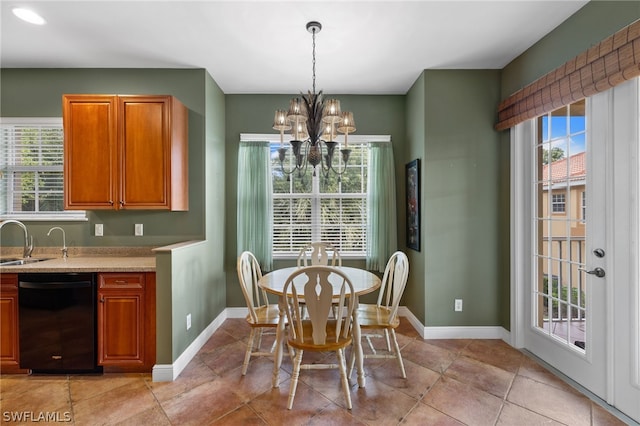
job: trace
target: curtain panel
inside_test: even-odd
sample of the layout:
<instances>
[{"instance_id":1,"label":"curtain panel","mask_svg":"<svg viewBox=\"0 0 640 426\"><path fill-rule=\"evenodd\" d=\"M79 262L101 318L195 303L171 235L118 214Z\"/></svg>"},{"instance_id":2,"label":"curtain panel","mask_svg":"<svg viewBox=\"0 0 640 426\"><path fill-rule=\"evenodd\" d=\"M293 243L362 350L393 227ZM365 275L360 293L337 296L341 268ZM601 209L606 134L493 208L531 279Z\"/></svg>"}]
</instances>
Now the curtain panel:
<instances>
[{"instance_id":1,"label":"curtain panel","mask_svg":"<svg viewBox=\"0 0 640 426\"><path fill-rule=\"evenodd\" d=\"M367 186L368 190L367 199L367 231L366 268L373 271L384 272L387 261L397 249L397 229L396 200L396 180L392 143L372 142L369 145L369 169Z\"/></svg>"},{"instance_id":2,"label":"curtain panel","mask_svg":"<svg viewBox=\"0 0 640 426\"><path fill-rule=\"evenodd\" d=\"M272 174L270 168L270 142L240 142L238 154L237 214L237 253L238 257L243 251L251 251L256 257L263 271L271 271L273 267L272 244L273 234L271 225L272 211Z\"/></svg>"},{"instance_id":3,"label":"curtain panel","mask_svg":"<svg viewBox=\"0 0 640 426\"><path fill-rule=\"evenodd\" d=\"M640 75L640 19L624 28L552 71L502 101L498 108L498 122L495 127L496 130L505 130L529 119L534 118L597 93L605 91L615 86Z\"/></svg>"}]
</instances>

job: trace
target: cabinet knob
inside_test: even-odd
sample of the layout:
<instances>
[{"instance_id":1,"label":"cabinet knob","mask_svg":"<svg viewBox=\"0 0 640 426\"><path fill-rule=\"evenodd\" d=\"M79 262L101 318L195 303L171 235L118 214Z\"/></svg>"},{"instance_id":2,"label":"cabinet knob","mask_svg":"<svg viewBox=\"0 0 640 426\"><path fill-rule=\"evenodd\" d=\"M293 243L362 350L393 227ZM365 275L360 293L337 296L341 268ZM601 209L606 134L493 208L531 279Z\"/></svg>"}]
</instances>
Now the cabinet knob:
<instances>
[{"instance_id":1,"label":"cabinet knob","mask_svg":"<svg viewBox=\"0 0 640 426\"><path fill-rule=\"evenodd\" d=\"M104 303L105 301L104 296L102 296L100 300L101 303Z\"/></svg>"},{"instance_id":2,"label":"cabinet knob","mask_svg":"<svg viewBox=\"0 0 640 426\"><path fill-rule=\"evenodd\" d=\"M121 206L125 206L123 205L125 204L123 200L121 200L120 203Z\"/></svg>"}]
</instances>

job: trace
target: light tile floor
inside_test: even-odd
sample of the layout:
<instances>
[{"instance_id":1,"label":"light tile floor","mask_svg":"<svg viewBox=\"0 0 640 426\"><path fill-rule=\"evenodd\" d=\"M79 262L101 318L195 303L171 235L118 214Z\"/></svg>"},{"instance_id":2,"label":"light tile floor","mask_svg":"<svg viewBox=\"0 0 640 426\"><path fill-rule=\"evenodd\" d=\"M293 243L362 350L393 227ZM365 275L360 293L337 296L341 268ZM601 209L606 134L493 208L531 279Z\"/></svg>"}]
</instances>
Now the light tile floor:
<instances>
[{"instance_id":1,"label":"light tile floor","mask_svg":"<svg viewBox=\"0 0 640 426\"><path fill-rule=\"evenodd\" d=\"M241 376L241 366L249 330L244 319L227 319L174 382L153 383L149 374L107 374L100 376L41 376L3 375L0 379L1 424L20 424L11 420L11 416L29 416L40 424L54 424L43 420L43 416L75 425L340 425L539 425L620 425L624 423L526 356L499 340L423 340L407 321L403 320L398 330L408 379L401 379L395 360L365 360L367 383L365 389L357 386L354 373L351 383L352 410L346 409L337 371L329 370L302 371L292 411L286 409L291 363L286 356L280 373L281 385L276 390L271 387L272 361L267 358L253 358L246 376ZM314 360L314 354L305 355L304 361ZM333 355L320 353L315 359Z\"/></svg>"}]
</instances>

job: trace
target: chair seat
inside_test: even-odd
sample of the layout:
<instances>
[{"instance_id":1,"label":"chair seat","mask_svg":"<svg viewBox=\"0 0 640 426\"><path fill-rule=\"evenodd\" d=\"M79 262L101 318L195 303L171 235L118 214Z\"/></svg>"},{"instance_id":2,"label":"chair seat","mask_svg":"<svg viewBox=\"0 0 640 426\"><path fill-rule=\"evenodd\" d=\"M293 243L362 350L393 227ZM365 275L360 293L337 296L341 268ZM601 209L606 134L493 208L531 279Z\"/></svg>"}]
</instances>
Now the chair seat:
<instances>
[{"instance_id":1,"label":"chair seat","mask_svg":"<svg viewBox=\"0 0 640 426\"><path fill-rule=\"evenodd\" d=\"M394 319L390 321L391 309L385 307L372 304L361 304L357 309L357 315L359 324L361 328L397 328L400 322L398 315Z\"/></svg>"},{"instance_id":2,"label":"chair seat","mask_svg":"<svg viewBox=\"0 0 640 426\"><path fill-rule=\"evenodd\" d=\"M255 308L255 312L257 317L257 322L254 322L250 314L246 315L246 319L250 326L255 327L277 327L279 319L279 309L278 305L274 304L263 306Z\"/></svg>"},{"instance_id":3,"label":"chair seat","mask_svg":"<svg viewBox=\"0 0 640 426\"><path fill-rule=\"evenodd\" d=\"M327 320L326 332L327 334L325 345L314 344L312 334L313 332L311 320L302 320L303 334L302 332L303 339L301 342L296 340L290 339L288 341L288 345L296 349L301 349L307 351L334 351L338 349L348 347L352 342L352 338L350 334L348 337L341 336L336 340L336 320Z\"/></svg>"}]
</instances>

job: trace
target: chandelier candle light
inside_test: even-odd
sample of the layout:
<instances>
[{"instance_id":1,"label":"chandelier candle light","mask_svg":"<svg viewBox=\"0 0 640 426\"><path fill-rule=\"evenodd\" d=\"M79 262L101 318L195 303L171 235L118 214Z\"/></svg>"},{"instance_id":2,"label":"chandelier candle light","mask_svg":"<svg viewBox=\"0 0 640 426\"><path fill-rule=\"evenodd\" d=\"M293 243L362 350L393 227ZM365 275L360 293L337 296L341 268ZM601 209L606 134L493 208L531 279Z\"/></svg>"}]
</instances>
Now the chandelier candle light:
<instances>
[{"instance_id":1,"label":"chandelier candle light","mask_svg":"<svg viewBox=\"0 0 640 426\"><path fill-rule=\"evenodd\" d=\"M306 28L312 34L313 62L313 85L312 90L298 98L291 99L288 111L276 109L273 128L280 132L280 146L278 150L280 165L283 173L287 175L288 181L291 174L298 170L298 176L302 177L305 172L309 163L313 168L313 176L316 176L316 166L320 165L321 171L327 179L330 171L337 173L339 181L341 176L346 170L346 166L351 151L348 147L348 134L356 131L355 123L351 112L341 112L340 101L336 99L325 100L321 90L316 95L315 48L315 37L322 27L319 22L311 21L306 24ZM284 131L291 131L292 140L290 142L295 160L295 166L290 170L286 171L284 165L288 149L284 145ZM337 144L334 140L337 132L344 134L344 148L340 149L343 164L343 168L332 165L333 155ZM322 145L325 146L326 154L323 155Z\"/></svg>"}]
</instances>

